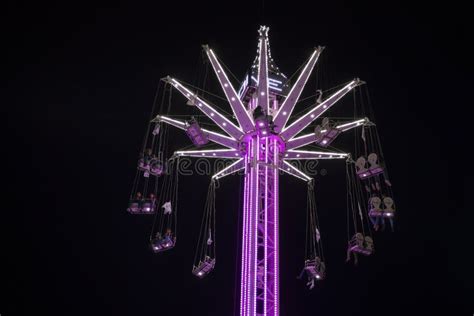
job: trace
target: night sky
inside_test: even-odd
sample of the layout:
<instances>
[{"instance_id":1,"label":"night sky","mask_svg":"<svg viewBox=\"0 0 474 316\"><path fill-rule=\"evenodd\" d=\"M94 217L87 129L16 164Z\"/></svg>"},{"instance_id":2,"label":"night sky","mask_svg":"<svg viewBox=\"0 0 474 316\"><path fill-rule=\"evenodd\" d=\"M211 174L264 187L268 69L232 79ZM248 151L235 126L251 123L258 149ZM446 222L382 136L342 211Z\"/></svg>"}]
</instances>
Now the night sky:
<instances>
[{"instance_id":1,"label":"night sky","mask_svg":"<svg viewBox=\"0 0 474 316\"><path fill-rule=\"evenodd\" d=\"M255 58L258 26L269 25L272 55L282 71L290 76L308 57L315 46L324 45L321 68L334 86L358 77L367 82L395 194L398 213L395 233L385 232L375 234L376 252L371 258L361 258L358 267L345 262L346 222L344 164L341 160L321 163L328 175L317 177L316 195L329 277L311 292L297 278L304 261L304 241L306 184L288 176L281 176L281 315L433 315L445 310L445 315L470 315L474 312L472 206L466 195L472 194L472 89L473 85L472 40L473 28L470 10L453 1L437 4L433 2L288 1L283 3L252 1L192 2L175 1L142 3L113 1L90 4L83 1L35 2L14 1L7 5L3 28L4 48L9 56L2 61L6 77L1 108L6 117L3 147L6 174L1 223L2 265L0 315L238 315L238 246L240 177L223 178L217 191L217 262L215 271L204 280L198 280L190 273L209 179L206 175L180 178L179 241L174 251L153 255L147 244L152 217L129 215L126 209L138 155L159 79L169 74L189 83L195 81L201 56L201 44L209 44L238 78L242 78ZM191 144L180 131L173 131L169 146L173 151ZM178 111L186 106L183 98L175 94L172 105ZM210 88L219 93L214 76L210 74ZM351 98L340 104L351 111Z\"/></svg>"}]
</instances>

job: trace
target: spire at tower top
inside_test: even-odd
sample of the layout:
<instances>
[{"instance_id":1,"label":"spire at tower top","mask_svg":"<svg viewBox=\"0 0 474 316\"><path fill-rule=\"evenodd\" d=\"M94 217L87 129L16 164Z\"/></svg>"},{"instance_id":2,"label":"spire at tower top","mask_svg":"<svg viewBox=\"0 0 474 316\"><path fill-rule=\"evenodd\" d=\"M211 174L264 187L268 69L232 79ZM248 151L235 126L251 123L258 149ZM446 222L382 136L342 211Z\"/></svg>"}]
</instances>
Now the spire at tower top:
<instances>
[{"instance_id":1,"label":"spire at tower top","mask_svg":"<svg viewBox=\"0 0 474 316\"><path fill-rule=\"evenodd\" d=\"M248 103L252 95L256 91L258 84L260 43L266 44L266 49L267 65L266 70L268 73L268 80L269 96L272 98L276 96L279 98L286 96L290 87L290 83L286 76L281 71L274 61L271 54L268 34L270 27L262 25L258 30L258 44L256 52L256 56L249 71L246 76L241 85L238 93L244 102Z\"/></svg>"},{"instance_id":2,"label":"spire at tower top","mask_svg":"<svg viewBox=\"0 0 474 316\"><path fill-rule=\"evenodd\" d=\"M262 37L268 38L268 35L269 27L262 25L258 31L259 32L259 36Z\"/></svg>"},{"instance_id":3,"label":"spire at tower top","mask_svg":"<svg viewBox=\"0 0 474 316\"><path fill-rule=\"evenodd\" d=\"M278 67L275 63L271 55L271 53L269 39L268 33L270 28L267 26L261 25L258 31L259 36L258 39L260 44L260 39L264 38L264 43L266 43L267 47L268 68L269 72L273 73L276 75L282 75L283 78L287 78L284 74L280 73L280 71ZM258 68L258 64L259 45L257 48L257 55L254 61L252 66L252 70Z\"/></svg>"}]
</instances>

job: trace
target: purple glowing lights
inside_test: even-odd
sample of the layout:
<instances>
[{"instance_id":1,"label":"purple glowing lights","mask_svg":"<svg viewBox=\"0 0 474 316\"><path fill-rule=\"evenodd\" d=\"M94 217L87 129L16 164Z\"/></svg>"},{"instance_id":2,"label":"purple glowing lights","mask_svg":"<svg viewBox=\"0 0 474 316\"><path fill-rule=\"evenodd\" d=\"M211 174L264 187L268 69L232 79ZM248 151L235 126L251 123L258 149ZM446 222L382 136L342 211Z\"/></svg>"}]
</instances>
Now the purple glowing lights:
<instances>
[{"instance_id":1,"label":"purple glowing lights","mask_svg":"<svg viewBox=\"0 0 474 316\"><path fill-rule=\"evenodd\" d=\"M272 316L278 315L278 225L277 221L278 213L278 171L268 166L278 163L280 158L279 153L280 144L277 137L261 137L256 133L247 139L245 158L247 169L245 179L243 216L241 284L240 315L245 316L267 315Z\"/></svg>"}]
</instances>

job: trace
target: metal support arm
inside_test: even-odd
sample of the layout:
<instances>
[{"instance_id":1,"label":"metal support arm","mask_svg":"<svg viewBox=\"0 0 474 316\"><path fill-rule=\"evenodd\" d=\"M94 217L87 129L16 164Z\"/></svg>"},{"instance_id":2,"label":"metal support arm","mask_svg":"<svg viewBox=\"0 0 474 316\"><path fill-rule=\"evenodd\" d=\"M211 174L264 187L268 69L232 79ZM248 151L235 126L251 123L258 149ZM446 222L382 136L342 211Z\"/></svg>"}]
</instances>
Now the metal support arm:
<instances>
[{"instance_id":1,"label":"metal support arm","mask_svg":"<svg viewBox=\"0 0 474 316\"><path fill-rule=\"evenodd\" d=\"M257 91L258 95L258 105L267 112L265 113L270 114L269 104L268 87L268 32L269 28L262 25L259 31L259 57L258 70L258 87Z\"/></svg>"},{"instance_id":2,"label":"metal support arm","mask_svg":"<svg viewBox=\"0 0 474 316\"><path fill-rule=\"evenodd\" d=\"M210 149L208 150L196 150L180 151L176 151L175 154L181 157L198 157L215 158L238 159L242 157L242 153L241 153L235 149Z\"/></svg>"},{"instance_id":3,"label":"metal support arm","mask_svg":"<svg viewBox=\"0 0 474 316\"><path fill-rule=\"evenodd\" d=\"M345 123L338 124L336 127L338 129L342 131L343 132L347 131L360 126L364 126L375 125L374 123L370 122L370 121L366 116L365 118Z\"/></svg>"},{"instance_id":4,"label":"metal support arm","mask_svg":"<svg viewBox=\"0 0 474 316\"><path fill-rule=\"evenodd\" d=\"M318 137L315 133L306 134L298 137L295 137L289 140L286 145L286 149L294 149L302 147L312 143L316 142ZM333 127L343 132L348 131L354 128L361 126L365 126L373 123L370 122L368 118L363 118L365 119L361 119L346 123L341 123ZM322 130L321 133L327 132L326 130Z\"/></svg>"},{"instance_id":5,"label":"metal support arm","mask_svg":"<svg viewBox=\"0 0 474 316\"><path fill-rule=\"evenodd\" d=\"M239 97L227 76L223 68L219 62L215 54L212 49L210 49L208 45L203 45L203 49L204 49L207 55L217 77L236 118L242 128L244 132L251 132L254 128L254 124L252 119Z\"/></svg>"},{"instance_id":6,"label":"metal support arm","mask_svg":"<svg viewBox=\"0 0 474 316\"><path fill-rule=\"evenodd\" d=\"M206 101L192 92L175 79L168 76L164 80L169 83L175 88L189 100L195 104L197 108L201 111L219 126L223 130L231 136L237 140L241 138L244 134L241 129L211 106L209 102Z\"/></svg>"},{"instance_id":7,"label":"metal support arm","mask_svg":"<svg viewBox=\"0 0 474 316\"><path fill-rule=\"evenodd\" d=\"M288 150L284 155L284 159L287 160L296 160L319 159L341 159L346 158L350 155L346 153L334 152L314 151L298 150Z\"/></svg>"},{"instance_id":8,"label":"metal support arm","mask_svg":"<svg viewBox=\"0 0 474 316\"><path fill-rule=\"evenodd\" d=\"M357 78L356 78L321 103L315 104L311 110L284 129L281 133L281 137L287 141L295 136L319 117L326 111L332 107L335 103L354 88L364 83L364 82Z\"/></svg>"},{"instance_id":9,"label":"metal support arm","mask_svg":"<svg viewBox=\"0 0 474 316\"><path fill-rule=\"evenodd\" d=\"M206 129L202 129L203 132L206 133L208 139L213 142L224 146L233 149L239 148L238 142L234 139L228 136L212 131ZM186 130L186 123L183 121L181 121L164 116L157 115L153 121L158 122L163 122L176 127L182 130Z\"/></svg>"},{"instance_id":10,"label":"metal support arm","mask_svg":"<svg viewBox=\"0 0 474 316\"><path fill-rule=\"evenodd\" d=\"M299 98L314 67L324 47L318 46L314 51L291 90L287 97L284 101L276 114L274 118L275 129L278 133L284 128Z\"/></svg>"},{"instance_id":11,"label":"metal support arm","mask_svg":"<svg viewBox=\"0 0 474 316\"><path fill-rule=\"evenodd\" d=\"M300 179L306 181L310 181L314 179L310 177L303 172L301 171L290 163L284 160L280 163L279 170L296 177Z\"/></svg>"},{"instance_id":12,"label":"metal support arm","mask_svg":"<svg viewBox=\"0 0 474 316\"><path fill-rule=\"evenodd\" d=\"M212 179L219 179L231 174L235 173L245 168L244 161L243 157L225 168L218 172L212 176Z\"/></svg>"}]
</instances>

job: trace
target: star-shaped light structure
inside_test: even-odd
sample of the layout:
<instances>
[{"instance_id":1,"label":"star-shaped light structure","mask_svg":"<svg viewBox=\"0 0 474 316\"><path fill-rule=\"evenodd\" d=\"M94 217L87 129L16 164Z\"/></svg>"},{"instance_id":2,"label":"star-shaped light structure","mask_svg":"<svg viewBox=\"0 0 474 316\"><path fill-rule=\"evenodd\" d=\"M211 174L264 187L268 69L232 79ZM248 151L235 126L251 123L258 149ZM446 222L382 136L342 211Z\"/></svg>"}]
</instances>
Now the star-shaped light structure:
<instances>
[{"instance_id":1,"label":"star-shaped light structure","mask_svg":"<svg viewBox=\"0 0 474 316\"><path fill-rule=\"evenodd\" d=\"M295 107L324 47L316 47L305 64L295 82L291 84L275 64L271 56L268 34L269 28L261 25L259 31L257 56L247 77L238 90L232 85L224 68L213 50L207 45L202 46L204 50L230 106L236 121L230 119L221 113L210 102L182 82L169 76L163 79L178 91L192 104L212 121L221 132L206 129L202 129L208 140L223 147L219 149L177 151L176 155L180 156L233 159L233 163L213 175L212 179L218 179L241 170L245 171L243 211L240 306L240 315L279 315L279 308L278 203L278 183L280 170L306 181L312 181L311 177L291 164L291 160L347 159L350 154L342 152L332 152L324 150L339 134L370 122L365 118L333 125L324 123L312 133L300 134L309 126L335 105L343 97L364 82L355 78L330 95L320 99L306 109L306 113L289 123ZM186 130L190 127L188 122L177 120L168 116L158 115L155 120ZM318 144L322 150L304 150L300 148L310 144Z\"/></svg>"}]
</instances>

